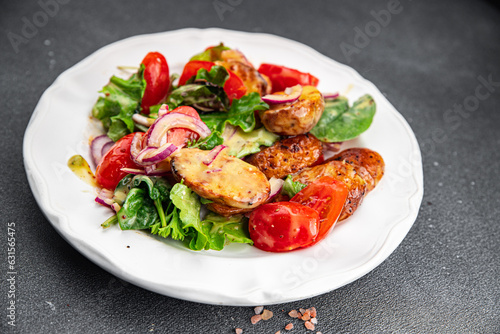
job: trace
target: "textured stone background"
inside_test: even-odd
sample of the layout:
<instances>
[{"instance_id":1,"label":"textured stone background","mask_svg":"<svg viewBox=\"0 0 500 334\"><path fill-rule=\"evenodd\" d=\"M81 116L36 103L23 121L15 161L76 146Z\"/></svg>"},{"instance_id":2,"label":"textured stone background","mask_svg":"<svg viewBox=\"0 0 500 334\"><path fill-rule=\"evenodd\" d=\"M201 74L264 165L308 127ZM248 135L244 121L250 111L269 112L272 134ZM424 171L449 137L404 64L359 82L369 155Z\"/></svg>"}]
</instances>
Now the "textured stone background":
<instances>
[{"instance_id":1,"label":"textured stone background","mask_svg":"<svg viewBox=\"0 0 500 334\"><path fill-rule=\"evenodd\" d=\"M398 13L364 45L350 55L342 51L341 45L354 45L356 29L364 29L374 18L371 13L386 9L391 1L261 1L239 0L202 1L60 1L58 12L43 22L42 5L36 1L2 1L0 13L0 61L1 131L0 232L1 309L0 332L41 333L233 333L235 327L242 327L245 333L274 333L288 322L287 312L293 308L315 306L319 314L318 330L325 333L500 333L500 229L499 225L500 111L500 12L492 1L421 1L401 0ZM338 61L348 64L380 89L411 125L420 143L423 157L425 193L419 216L404 241L388 259L366 276L333 292L303 301L268 307L276 314L271 321L252 326L249 320L253 313L252 308L203 305L162 296L120 281L82 256L59 236L42 214L31 193L23 167L22 146L24 131L40 96L61 73L103 46L133 35L179 29L186 27L214 27L275 34L299 41ZM16 328L7 325L7 226L11 221L16 223L16 266L18 270L16 285ZM8 36L22 35L26 20L33 22L34 16L43 24L15 50ZM493 81L488 96L478 100L476 87L481 84L480 77ZM218 14L215 4L230 4L230 10ZM453 110L465 103L467 108L460 114ZM305 333L297 321L293 333Z\"/></svg>"}]
</instances>

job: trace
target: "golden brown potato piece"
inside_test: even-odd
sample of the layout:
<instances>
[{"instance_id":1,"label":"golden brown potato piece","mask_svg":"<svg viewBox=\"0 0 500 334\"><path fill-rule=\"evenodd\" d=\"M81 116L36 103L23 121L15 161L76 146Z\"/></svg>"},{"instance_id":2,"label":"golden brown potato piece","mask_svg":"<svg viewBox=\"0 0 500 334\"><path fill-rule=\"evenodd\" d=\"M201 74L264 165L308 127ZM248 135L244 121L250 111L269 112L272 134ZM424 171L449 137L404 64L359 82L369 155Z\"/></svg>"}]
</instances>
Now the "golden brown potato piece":
<instances>
[{"instance_id":1,"label":"golden brown potato piece","mask_svg":"<svg viewBox=\"0 0 500 334\"><path fill-rule=\"evenodd\" d=\"M204 164L210 160L206 158L210 152L198 149L186 148L181 150L171 159L171 169L175 178L179 183L182 179L185 185L189 187L200 196L221 204L236 208L247 209L254 208L266 201L270 192L270 185L265 175L257 168L235 157L230 156L225 153L225 149L208 165Z\"/></svg>"},{"instance_id":2,"label":"golden brown potato piece","mask_svg":"<svg viewBox=\"0 0 500 334\"><path fill-rule=\"evenodd\" d=\"M323 112L325 104L322 94L313 86L304 86L302 93L298 100L292 103L284 104L273 104L269 110L259 112L260 118L268 131L281 135L287 135L291 136L308 133L317 123Z\"/></svg>"},{"instance_id":3,"label":"golden brown potato piece","mask_svg":"<svg viewBox=\"0 0 500 334\"><path fill-rule=\"evenodd\" d=\"M361 203L366 192L366 182L357 173L353 166L343 161L334 160L309 168L305 169L293 177L293 181L297 181L305 184L309 184L315 180L324 176L330 176L345 183L348 189L348 196L339 220L345 219L352 215L357 208Z\"/></svg>"},{"instance_id":4,"label":"golden brown potato piece","mask_svg":"<svg viewBox=\"0 0 500 334\"><path fill-rule=\"evenodd\" d=\"M367 192L373 190L383 176L384 174L385 164L383 158L375 151L365 148L349 148L335 155L326 161L337 160L347 162L353 166L361 177L364 179L367 184Z\"/></svg>"},{"instance_id":5,"label":"golden brown potato piece","mask_svg":"<svg viewBox=\"0 0 500 334\"><path fill-rule=\"evenodd\" d=\"M271 146L264 149L258 153L249 156L245 161L257 167L265 174L268 179L272 177L278 178L282 178L290 174L296 173L303 169L314 164L322 154L322 143L316 137L311 134L305 134L280 140Z\"/></svg>"}]
</instances>

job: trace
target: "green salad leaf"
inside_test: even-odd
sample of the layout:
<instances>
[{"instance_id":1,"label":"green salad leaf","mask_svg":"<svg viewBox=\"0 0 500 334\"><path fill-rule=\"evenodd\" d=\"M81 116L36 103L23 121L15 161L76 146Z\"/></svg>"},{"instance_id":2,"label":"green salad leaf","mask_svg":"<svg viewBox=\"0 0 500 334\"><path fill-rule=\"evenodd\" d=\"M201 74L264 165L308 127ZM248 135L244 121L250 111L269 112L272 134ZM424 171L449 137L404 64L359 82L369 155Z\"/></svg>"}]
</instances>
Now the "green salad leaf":
<instances>
[{"instance_id":1,"label":"green salad leaf","mask_svg":"<svg viewBox=\"0 0 500 334\"><path fill-rule=\"evenodd\" d=\"M266 103L262 101L259 94L253 91L251 94L245 95L239 99L234 99L228 112L214 112L200 115L201 118L212 131L216 131L222 133L225 127L225 124L228 123L235 126L239 126L244 132L249 132L253 130L256 124L255 111L270 109Z\"/></svg>"},{"instance_id":2,"label":"green salad leaf","mask_svg":"<svg viewBox=\"0 0 500 334\"><path fill-rule=\"evenodd\" d=\"M230 103L229 99L223 88L225 81L229 78L229 74L226 69L222 66L215 65L208 71L202 68L198 70L197 75L189 80L186 85L180 86L173 90L166 101L171 111L181 105L192 106L199 110L206 111L219 110L228 111Z\"/></svg>"},{"instance_id":3,"label":"green salad leaf","mask_svg":"<svg viewBox=\"0 0 500 334\"><path fill-rule=\"evenodd\" d=\"M285 180L283 184L282 193L286 195L290 198L291 198L307 186L307 185L304 184L300 182L293 181L293 179L292 175L288 175Z\"/></svg>"},{"instance_id":4,"label":"green salad leaf","mask_svg":"<svg viewBox=\"0 0 500 334\"><path fill-rule=\"evenodd\" d=\"M92 115L96 118L102 121L103 126L107 132L108 137L115 141L129 133L134 132L134 123L132 119L133 114L140 112L140 103L142 99L146 85L143 75L145 65L141 65L140 69L128 79L122 79L115 76L111 77L110 82L102 88L101 92L104 96L99 97L92 110Z\"/></svg>"},{"instance_id":5,"label":"green salad leaf","mask_svg":"<svg viewBox=\"0 0 500 334\"><path fill-rule=\"evenodd\" d=\"M326 142L340 142L350 140L355 138L368 129L371 124L376 111L376 103L370 95L364 95L353 103L352 107L349 108L347 98L342 96L335 99L326 101L324 111L319 121L316 125L310 132L320 140Z\"/></svg>"},{"instance_id":6,"label":"green salad leaf","mask_svg":"<svg viewBox=\"0 0 500 334\"><path fill-rule=\"evenodd\" d=\"M217 60L221 60L221 52L225 50L230 50L230 48L225 46L221 43L217 46L212 47L198 54L193 56L190 60L191 61L195 60L210 61L212 62Z\"/></svg>"},{"instance_id":7,"label":"green salad leaf","mask_svg":"<svg viewBox=\"0 0 500 334\"><path fill-rule=\"evenodd\" d=\"M228 147L227 153L232 156L239 158L255 153L260 152L260 146L272 146L280 137L274 133L270 132L264 127L248 132L244 132L240 127L236 127L227 123L222 136L224 145Z\"/></svg>"},{"instance_id":8,"label":"green salad leaf","mask_svg":"<svg viewBox=\"0 0 500 334\"><path fill-rule=\"evenodd\" d=\"M236 215L229 217L223 217L210 211L206 216L202 223L204 233L208 238L207 249L222 250L224 246L232 242L237 243L253 244L253 241L249 237L248 232L247 219L242 215Z\"/></svg>"}]
</instances>

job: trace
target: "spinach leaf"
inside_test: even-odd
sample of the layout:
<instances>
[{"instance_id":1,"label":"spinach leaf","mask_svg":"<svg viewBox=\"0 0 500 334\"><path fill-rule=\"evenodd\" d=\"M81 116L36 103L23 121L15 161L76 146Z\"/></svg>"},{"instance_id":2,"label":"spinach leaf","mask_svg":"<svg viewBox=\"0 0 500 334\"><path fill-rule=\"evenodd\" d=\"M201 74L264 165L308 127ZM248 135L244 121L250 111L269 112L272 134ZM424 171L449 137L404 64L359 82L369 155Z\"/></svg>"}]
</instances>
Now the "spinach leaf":
<instances>
[{"instance_id":1,"label":"spinach leaf","mask_svg":"<svg viewBox=\"0 0 500 334\"><path fill-rule=\"evenodd\" d=\"M149 197L144 189L138 188L132 188L128 194L126 199L121 209L117 212L117 216L120 228L123 230L129 230L146 229L157 223L159 219L158 213L156 209L154 201Z\"/></svg>"},{"instance_id":2,"label":"spinach leaf","mask_svg":"<svg viewBox=\"0 0 500 334\"><path fill-rule=\"evenodd\" d=\"M125 135L134 131L134 123L132 119L133 114L140 112L140 104L146 85L146 83L143 77L144 65L141 65L140 69L128 79L122 79L115 76L111 77L110 81L101 91L104 95L98 99L92 110L92 115L96 118L102 121L103 126L107 130L107 134L112 140L116 141Z\"/></svg>"},{"instance_id":3,"label":"spinach leaf","mask_svg":"<svg viewBox=\"0 0 500 334\"><path fill-rule=\"evenodd\" d=\"M259 94L254 92L247 95L245 95L240 99L234 99L228 113L220 112L214 112L202 115L200 115L201 118L212 131L223 132L226 123L238 126L245 132L249 132L253 130L256 124L255 111L270 109L266 103L262 101Z\"/></svg>"},{"instance_id":4,"label":"spinach leaf","mask_svg":"<svg viewBox=\"0 0 500 334\"><path fill-rule=\"evenodd\" d=\"M206 216L202 223L204 233L208 238L207 247L205 249L222 250L225 245L231 242L253 244L252 240L249 237L248 232L247 219L242 215L236 215L229 217L223 217L217 214L210 212Z\"/></svg>"},{"instance_id":5,"label":"spinach leaf","mask_svg":"<svg viewBox=\"0 0 500 334\"><path fill-rule=\"evenodd\" d=\"M288 175L283 184L282 193L286 195L290 198L291 198L307 186L307 185L304 184L299 182L293 181L293 177L290 175Z\"/></svg>"},{"instance_id":6,"label":"spinach leaf","mask_svg":"<svg viewBox=\"0 0 500 334\"><path fill-rule=\"evenodd\" d=\"M371 124L376 111L376 103L370 95L365 95L355 101L352 107L348 108L348 103L346 97L340 97L331 101L326 101L325 105L325 109L319 121L311 131L311 133L321 140L327 142L340 142L353 139L368 129Z\"/></svg>"}]
</instances>

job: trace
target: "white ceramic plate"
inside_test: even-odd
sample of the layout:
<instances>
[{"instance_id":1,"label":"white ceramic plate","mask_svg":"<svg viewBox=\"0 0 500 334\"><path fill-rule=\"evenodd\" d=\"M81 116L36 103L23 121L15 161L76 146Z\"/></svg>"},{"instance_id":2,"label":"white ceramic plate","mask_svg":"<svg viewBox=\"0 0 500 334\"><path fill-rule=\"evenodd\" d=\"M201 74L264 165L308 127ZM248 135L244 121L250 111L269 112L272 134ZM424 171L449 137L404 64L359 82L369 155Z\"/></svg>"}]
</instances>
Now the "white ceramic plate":
<instances>
[{"instance_id":1,"label":"white ceramic plate","mask_svg":"<svg viewBox=\"0 0 500 334\"><path fill-rule=\"evenodd\" d=\"M373 269L388 257L401 242L416 219L423 193L423 180L420 150L414 134L403 118L373 84L364 79L355 71L322 55L305 45L278 36L214 29L186 29L176 31L132 37L104 47L63 73L43 95L34 112L25 134L24 143L24 161L29 182L37 202L52 225L72 246L104 269L129 282L164 295L203 303L233 305L266 305L299 300L329 292L361 277ZM307 249L279 254L267 253L246 245L230 245L222 251L190 251L175 241L155 239L146 233L134 231L121 231L117 225L104 231L99 225L110 216L110 211L94 202L95 190L76 177L67 167L67 161L74 153L89 158L88 139L92 130L89 115L101 89L113 74L118 74L117 65L138 65L148 51L158 51L165 54L172 72L180 73L185 62L194 54L221 41L231 47L239 49L257 66L263 62L279 64L309 72L321 79L319 89L326 92L345 91L351 103L363 94L371 94L377 103L378 109L372 126L358 139L345 143L343 148L355 146L365 147L378 151L386 161L386 174L375 190L369 194L354 215L336 228L323 242Z\"/></svg>"}]
</instances>

